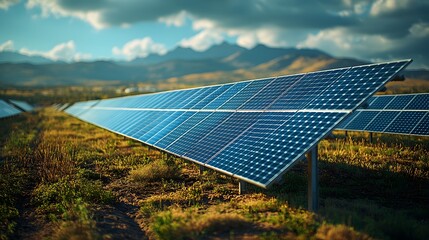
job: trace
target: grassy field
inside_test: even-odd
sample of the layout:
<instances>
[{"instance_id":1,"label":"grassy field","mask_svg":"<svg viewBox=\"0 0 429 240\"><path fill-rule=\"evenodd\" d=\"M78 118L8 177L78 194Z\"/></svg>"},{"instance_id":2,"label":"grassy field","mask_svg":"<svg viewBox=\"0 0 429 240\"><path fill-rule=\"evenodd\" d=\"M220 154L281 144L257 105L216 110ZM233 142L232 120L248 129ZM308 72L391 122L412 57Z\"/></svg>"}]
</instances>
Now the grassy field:
<instances>
[{"instance_id":1,"label":"grassy field","mask_svg":"<svg viewBox=\"0 0 429 240\"><path fill-rule=\"evenodd\" d=\"M319 144L321 209L317 215L306 211L307 181L306 162L300 163L284 176L284 183L268 190L251 187L248 194L238 195L238 181L212 171L199 172L198 166L86 123L60 112L47 108L0 121L0 239L218 239L427 239L429 232L429 139L395 135L374 135L375 143L369 143L367 134L356 133L345 136L343 132L334 132L332 136Z\"/></svg>"}]
</instances>

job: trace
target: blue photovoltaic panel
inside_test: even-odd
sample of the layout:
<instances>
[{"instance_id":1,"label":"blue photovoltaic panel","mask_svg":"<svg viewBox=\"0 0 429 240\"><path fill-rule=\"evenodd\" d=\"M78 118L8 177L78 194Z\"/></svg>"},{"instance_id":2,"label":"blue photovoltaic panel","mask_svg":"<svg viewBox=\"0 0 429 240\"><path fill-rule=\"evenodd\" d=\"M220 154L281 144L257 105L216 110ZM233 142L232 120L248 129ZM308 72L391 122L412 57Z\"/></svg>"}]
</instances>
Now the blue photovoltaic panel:
<instances>
[{"instance_id":1,"label":"blue photovoltaic panel","mask_svg":"<svg viewBox=\"0 0 429 240\"><path fill-rule=\"evenodd\" d=\"M202 99L191 108L193 109L202 109L208 104L216 98L221 95L231 87L234 85L230 84L227 84L229 85L222 85L217 87L214 91L209 93Z\"/></svg>"},{"instance_id":2,"label":"blue photovoltaic panel","mask_svg":"<svg viewBox=\"0 0 429 240\"><path fill-rule=\"evenodd\" d=\"M265 109L271 105L279 96L289 88L293 86L294 83L304 76L304 74L298 74L300 75L285 76L276 78L267 86L250 99L239 108L242 109Z\"/></svg>"},{"instance_id":3,"label":"blue photovoltaic panel","mask_svg":"<svg viewBox=\"0 0 429 240\"><path fill-rule=\"evenodd\" d=\"M242 91L244 92L242 94L238 94L229 99L229 100L219 107L219 109L237 109L246 102L254 96L270 83L273 79L274 78L268 78L270 79L266 79L254 81L250 82Z\"/></svg>"},{"instance_id":4,"label":"blue photovoltaic panel","mask_svg":"<svg viewBox=\"0 0 429 240\"><path fill-rule=\"evenodd\" d=\"M178 117L170 122L169 122L160 130L150 138L146 142L153 145L157 142L172 131L179 126L189 118L196 113L194 112L182 112Z\"/></svg>"},{"instance_id":5,"label":"blue photovoltaic panel","mask_svg":"<svg viewBox=\"0 0 429 240\"><path fill-rule=\"evenodd\" d=\"M415 96L416 95L398 95L394 97L394 99L384 108L387 109L392 109L401 110L405 108Z\"/></svg>"},{"instance_id":6,"label":"blue photovoltaic panel","mask_svg":"<svg viewBox=\"0 0 429 240\"><path fill-rule=\"evenodd\" d=\"M14 100L10 99L9 101L14 105L23 110L27 112L33 111L33 107L26 102L22 101Z\"/></svg>"},{"instance_id":7,"label":"blue photovoltaic panel","mask_svg":"<svg viewBox=\"0 0 429 240\"><path fill-rule=\"evenodd\" d=\"M353 112L347 116L347 118L343 120L340 124L338 124L336 128L339 129L346 129L349 123L353 121L353 119L355 119L360 113L360 111L357 111Z\"/></svg>"},{"instance_id":8,"label":"blue photovoltaic panel","mask_svg":"<svg viewBox=\"0 0 429 240\"><path fill-rule=\"evenodd\" d=\"M397 133L405 133L407 134L411 132L415 126L415 124L409 124L413 122L413 121L418 122L423 118L426 113L427 112L417 111L408 111L404 112L400 112L399 114L392 122L384 131L384 132Z\"/></svg>"},{"instance_id":9,"label":"blue photovoltaic panel","mask_svg":"<svg viewBox=\"0 0 429 240\"><path fill-rule=\"evenodd\" d=\"M429 111L429 93L420 93L418 94L391 95L375 96L368 100L368 104L354 113L352 114L358 116L352 119L352 115L346 119L347 125L341 123L336 129L349 130L354 130L378 132L382 132L402 134L424 135L425 130L423 126L419 124L423 118ZM368 121L371 116L374 117L366 127L363 127L364 123ZM378 112L376 116L367 112ZM362 116L366 116L365 120ZM412 129L418 129L415 131Z\"/></svg>"},{"instance_id":10,"label":"blue photovoltaic panel","mask_svg":"<svg viewBox=\"0 0 429 240\"><path fill-rule=\"evenodd\" d=\"M270 109L301 109L306 106L316 97L331 86L341 75L345 73L349 69L338 69L340 70L323 71L321 72L309 73L305 75L301 78L293 85L278 99L268 108Z\"/></svg>"},{"instance_id":11,"label":"blue photovoltaic panel","mask_svg":"<svg viewBox=\"0 0 429 240\"><path fill-rule=\"evenodd\" d=\"M240 138L206 164L232 173L237 176L267 185L296 160L308 151L308 147L318 141L321 135L325 135L337 121L343 117L348 113L301 112L293 115L292 117L286 116L287 120L275 131L268 131L259 136L263 138Z\"/></svg>"},{"instance_id":12,"label":"blue photovoltaic panel","mask_svg":"<svg viewBox=\"0 0 429 240\"><path fill-rule=\"evenodd\" d=\"M96 101L92 101L76 103L66 109L67 113L120 134L134 138L158 148L263 187L269 186L299 159L303 158L305 153L310 150L343 119L366 100L387 81L405 67L411 61L400 61L349 68L337 69L312 73L278 77L220 85ZM395 120L399 111L385 112L358 110L351 115L355 118L343 120L342 126L347 127L353 126L364 128L378 123L372 120L380 116L385 118L379 121L393 129L386 119L391 114ZM422 132L426 129L419 125L409 131ZM397 121L407 121L407 117L400 117ZM426 116L420 122L427 123ZM358 121L359 116L364 120Z\"/></svg>"},{"instance_id":13,"label":"blue photovoltaic panel","mask_svg":"<svg viewBox=\"0 0 429 240\"><path fill-rule=\"evenodd\" d=\"M234 113L230 112L212 112L204 121L200 122L187 132L181 136L174 142L167 147L166 150L176 153L179 155L183 155L185 153L197 143L201 139L223 122L227 118L229 117Z\"/></svg>"},{"instance_id":14,"label":"blue photovoltaic panel","mask_svg":"<svg viewBox=\"0 0 429 240\"><path fill-rule=\"evenodd\" d=\"M361 130L376 132L383 132L397 116L400 113L396 111L379 111L378 113L371 122L371 123Z\"/></svg>"},{"instance_id":15,"label":"blue photovoltaic panel","mask_svg":"<svg viewBox=\"0 0 429 240\"><path fill-rule=\"evenodd\" d=\"M247 86L251 82L240 82L234 84L224 92L205 106L203 109L216 109L218 108L226 102L237 94Z\"/></svg>"},{"instance_id":16,"label":"blue photovoltaic panel","mask_svg":"<svg viewBox=\"0 0 429 240\"><path fill-rule=\"evenodd\" d=\"M425 116L420 120L415 127L411 132L411 134L418 135L422 135L429 136L429 112L426 112Z\"/></svg>"},{"instance_id":17,"label":"blue photovoltaic panel","mask_svg":"<svg viewBox=\"0 0 429 240\"><path fill-rule=\"evenodd\" d=\"M383 109L396 97L392 96L376 96L378 97L374 97L374 101L371 102L367 107L367 109Z\"/></svg>"},{"instance_id":18,"label":"blue photovoltaic panel","mask_svg":"<svg viewBox=\"0 0 429 240\"><path fill-rule=\"evenodd\" d=\"M237 137L245 131L257 118L261 114L258 112L251 112L247 113L243 112L236 112L206 135L193 145L184 155L185 156L194 159L199 162L205 162L209 159L226 145Z\"/></svg>"},{"instance_id":19,"label":"blue photovoltaic panel","mask_svg":"<svg viewBox=\"0 0 429 240\"><path fill-rule=\"evenodd\" d=\"M184 112L177 112L169 111L164 117L164 119L160 121L155 121L158 123L155 125L149 130L145 133L141 133L137 135L136 134L136 138L144 142L145 142L159 132L168 124L174 121L181 116Z\"/></svg>"},{"instance_id":20,"label":"blue photovoltaic panel","mask_svg":"<svg viewBox=\"0 0 429 240\"><path fill-rule=\"evenodd\" d=\"M162 138L153 145L155 145L163 149L164 149L172 143L177 139L202 121L210 115L210 112L194 112L192 116L191 116L180 124L179 126L167 134Z\"/></svg>"},{"instance_id":21,"label":"blue photovoltaic panel","mask_svg":"<svg viewBox=\"0 0 429 240\"><path fill-rule=\"evenodd\" d=\"M362 111L347 125L347 129L352 130L364 130L367 125L377 116L378 112L376 111Z\"/></svg>"},{"instance_id":22,"label":"blue photovoltaic panel","mask_svg":"<svg viewBox=\"0 0 429 240\"><path fill-rule=\"evenodd\" d=\"M429 108L429 94L416 94L416 95L411 102L407 105L405 109L412 110L428 110Z\"/></svg>"},{"instance_id":23,"label":"blue photovoltaic panel","mask_svg":"<svg viewBox=\"0 0 429 240\"><path fill-rule=\"evenodd\" d=\"M393 78L398 72L406 67L409 63L409 61L400 61L398 62L394 62L388 63L354 67L343 73L335 83L329 88L312 101L312 103L306 108L311 109L339 109L337 110L346 109L353 110L363 103L368 96L373 94L385 84L389 80Z\"/></svg>"},{"instance_id":24,"label":"blue photovoltaic panel","mask_svg":"<svg viewBox=\"0 0 429 240\"><path fill-rule=\"evenodd\" d=\"M0 100L0 118L2 118L12 116L20 113L22 112L11 105L2 100Z\"/></svg>"}]
</instances>

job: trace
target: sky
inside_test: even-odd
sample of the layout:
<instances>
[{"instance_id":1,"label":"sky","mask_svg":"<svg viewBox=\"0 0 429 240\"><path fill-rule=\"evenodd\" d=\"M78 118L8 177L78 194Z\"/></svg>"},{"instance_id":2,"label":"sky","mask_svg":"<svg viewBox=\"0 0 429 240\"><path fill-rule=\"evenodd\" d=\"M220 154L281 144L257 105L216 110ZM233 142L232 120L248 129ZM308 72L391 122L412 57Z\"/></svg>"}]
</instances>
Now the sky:
<instances>
[{"instance_id":1,"label":"sky","mask_svg":"<svg viewBox=\"0 0 429 240\"><path fill-rule=\"evenodd\" d=\"M179 46L192 48L202 52L211 46L225 41L245 47L251 48L258 44L277 47L317 48L337 57L349 57L372 61L381 61L413 58L413 67L429 69L429 0L239 0L0 0L0 51L14 51L27 55L40 55L54 60L69 61L86 61L103 59L128 60L149 55L153 53L162 54Z\"/></svg>"}]
</instances>

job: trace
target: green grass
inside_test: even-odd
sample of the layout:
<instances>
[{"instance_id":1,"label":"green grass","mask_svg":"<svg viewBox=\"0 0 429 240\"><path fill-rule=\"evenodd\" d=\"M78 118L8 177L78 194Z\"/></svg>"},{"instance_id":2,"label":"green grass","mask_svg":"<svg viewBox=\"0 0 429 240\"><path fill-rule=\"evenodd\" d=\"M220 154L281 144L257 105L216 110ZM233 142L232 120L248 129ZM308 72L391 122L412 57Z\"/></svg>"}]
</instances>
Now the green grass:
<instances>
[{"instance_id":1,"label":"green grass","mask_svg":"<svg viewBox=\"0 0 429 240\"><path fill-rule=\"evenodd\" d=\"M88 239L109 238L111 233L99 227L105 220L97 215L99 209L114 209L127 212L149 239L252 238L265 239L367 239L371 237L383 239L427 239L429 226L429 138L379 134L374 135L374 143L368 142L368 134L352 133L346 138L342 132L335 132L332 138L324 140L319 144L320 176L320 211L318 215L306 211L307 187L307 168L305 162L299 163L284 176L283 183L267 190L251 186L248 194L238 196L238 180L207 169L201 175L198 167L190 162L179 159L50 109L44 109L39 112L2 120L0 130L1 154L0 171L0 239L19 238L27 231L18 224L23 221L31 221L39 230L35 233L38 238L63 239ZM129 222L121 222L119 215L113 218L118 228L128 226ZM27 218L22 205L27 206L33 217Z\"/></svg>"}]
</instances>

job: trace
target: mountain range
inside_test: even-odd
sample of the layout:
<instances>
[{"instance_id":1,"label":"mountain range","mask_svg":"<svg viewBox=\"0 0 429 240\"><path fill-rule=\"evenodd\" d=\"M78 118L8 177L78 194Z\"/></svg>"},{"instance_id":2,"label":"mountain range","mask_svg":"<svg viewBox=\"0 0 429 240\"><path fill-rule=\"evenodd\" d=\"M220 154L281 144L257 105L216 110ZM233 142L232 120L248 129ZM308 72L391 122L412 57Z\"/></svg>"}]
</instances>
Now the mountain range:
<instances>
[{"instance_id":1,"label":"mountain range","mask_svg":"<svg viewBox=\"0 0 429 240\"><path fill-rule=\"evenodd\" d=\"M355 59L334 57L322 51L315 49L273 48L262 45L258 45L251 49L247 49L242 47L224 42L218 45L213 46L205 51L198 51L188 48L178 47L162 55L152 54L144 58L137 58L131 61L100 61L67 63L63 62L55 62L42 57L30 57L14 52L0 52L0 82L2 86L18 87L35 87L106 84L111 85L125 85L133 83L144 83L162 85L166 88L174 88L205 85L265 77L321 70L333 68L365 64L367 62ZM429 71L413 71L414 77L419 77L423 76L429 78Z\"/></svg>"}]
</instances>

